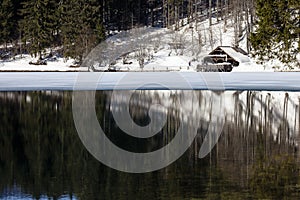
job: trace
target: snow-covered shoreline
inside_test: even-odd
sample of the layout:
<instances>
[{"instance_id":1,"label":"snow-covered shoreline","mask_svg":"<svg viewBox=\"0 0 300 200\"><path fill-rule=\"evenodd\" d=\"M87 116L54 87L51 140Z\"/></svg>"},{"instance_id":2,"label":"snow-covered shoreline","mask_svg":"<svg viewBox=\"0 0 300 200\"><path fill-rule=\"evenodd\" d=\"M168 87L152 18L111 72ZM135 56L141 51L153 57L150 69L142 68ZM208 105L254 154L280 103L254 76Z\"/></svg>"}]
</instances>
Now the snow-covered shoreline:
<instances>
[{"instance_id":1,"label":"snow-covered shoreline","mask_svg":"<svg viewBox=\"0 0 300 200\"><path fill-rule=\"evenodd\" d=\"M6 61L0 61L0 72L72 72L87 71L87 68L79 67L69 67L73 65L73 60L65 60L62 58L58 58L52 61L48 61L46 65L33 65L28 64L36 59L34 58L29 55L22 55L22 58L21 56L17 56L13 59Z\"/></svg>"}]
</instances>

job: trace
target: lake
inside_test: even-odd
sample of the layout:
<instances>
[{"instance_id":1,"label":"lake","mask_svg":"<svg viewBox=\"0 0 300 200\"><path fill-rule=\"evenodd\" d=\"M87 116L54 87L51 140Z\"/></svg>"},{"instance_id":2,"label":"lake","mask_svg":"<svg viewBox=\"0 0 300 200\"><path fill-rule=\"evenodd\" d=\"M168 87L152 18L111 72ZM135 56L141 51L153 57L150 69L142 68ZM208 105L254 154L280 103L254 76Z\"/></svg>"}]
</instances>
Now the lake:
<instances>
[{"instance_id":1,"label":"lake","mask_svg":"<svg viewBox=\"0 0 300 200\"><path fill-rule=\"evenodd\" d=\"M44 91L0 92L0 99L0 198L7 199L201 199L300 199L299 151L299 125L300 121L299 102L300 93L294 92L219 91L183 90L160 90L108 91L88 91ZM95 103L94 109L100 126L112 143L129 152L148 153L161 149L172 142L183 126L184 137L193 136L191 143L185 152L167 166L147 173L129 173L111 168L96 159L97 155L88 151L78 131L78 126L90 126L85 110L90 105L82 104L79 116L83 119L76 122L74 112L74 97L75 93L87 98L94 97ZM141 138L126 134L116 120L116 115L122 115L123 109L128 109L131 120L126 119L130 127L134 126L145 127L149 124L154 124L154 128L164 122L158 133L149 137ZM200 155L211 125L221 127L218 137L206 154Z\"/></svg>"}]
</instances>

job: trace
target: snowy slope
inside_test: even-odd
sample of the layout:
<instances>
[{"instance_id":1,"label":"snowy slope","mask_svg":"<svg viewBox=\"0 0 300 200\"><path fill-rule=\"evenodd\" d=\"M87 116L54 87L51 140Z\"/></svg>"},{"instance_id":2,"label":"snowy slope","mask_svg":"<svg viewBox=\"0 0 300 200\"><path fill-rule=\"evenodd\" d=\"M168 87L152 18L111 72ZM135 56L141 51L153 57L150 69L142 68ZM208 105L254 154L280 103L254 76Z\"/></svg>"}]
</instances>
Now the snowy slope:
<instances>
[{"instance_id":1,"label":"snowy slope","mask_svg":"<svg viewBox=\"0 0 300 200\"><path fill-rule=\"evenodd\" d=\"M119 59L112 65L116 70L127 71L196 71L197 64L201 64L202 59L218 46L234 46L234 28L232 20L228 20L226 28L223 21L218 22L215 18L211 27L209 25L208 20L196 23L196 22L181 27L179 31L173 31L169 29L151 29L143 28L129 31L130 39L123 38L122 43L119 42L120 38L111 37L109 40L120 44L124 47L128 47L130 50L129 54L127 48L122 52L127 54L121 57L122 53L119 54ZM245 56L238 55L241 61L240 66L233 69L233 72L268 72L290 70L277 60L270 61L263 64L257 64L255 59ZM247 49L247 38L243 36L239 43L240 47L245 50ZM139 54L143 53L147 55L143 57L145 61L143 66L139 65ZM99 70L103 70L103 66L108 68L108 65L100 65ZM142 45L138 46L134 45L141 43ZM129 48L135 46L134 50ZM299 70L296 66L294 70ZM120 45L116 46L119 50ZM235 52L232 52L236 58Z\"/></svg>"},{"instance_id":2,"label":"snowy slope","mask_svg":"<svg viewBox=\"0 0 300 200\"><path fill-rule=\"evenodd\" d=\"M218 22L213 18L213 24L210 28L207 20L196 23L196 22L181 27L179 31L173 31L169 29L149 28L142 28L132 30L118 34L109 38L106 42L112 48L109 50L101 50L100 45L88 56L89 64L94 66L95 70L106 70L110 66L118 70L125 71L195 71L198 64L201 64L203 57L219 46L233 46L234 42L234 35L233 20L228 20L226 27L223 21ZM71 68L73 60L64 61L64 58L59 58L55 61L48 61L48 65L44 66L39 66L29 65L29 61L36 60L28 55L22 57L15 60L0 61L0 71L87 71L88 66L77 68ZM261 64L257 64L254 59L250 59L250 63L247 57L243 57L241 61L247 60L247 62L242 62L239 67L234 67L233 72L253 72L290 70L276 60ZM239 43L242 49L246 50L246 36ZM144 64L142 70L139 61L141 57L143 55ZM101 55L106 53L110 55ZM298 71L298 68L293 69Z\"/></svg>"}]
</instances>

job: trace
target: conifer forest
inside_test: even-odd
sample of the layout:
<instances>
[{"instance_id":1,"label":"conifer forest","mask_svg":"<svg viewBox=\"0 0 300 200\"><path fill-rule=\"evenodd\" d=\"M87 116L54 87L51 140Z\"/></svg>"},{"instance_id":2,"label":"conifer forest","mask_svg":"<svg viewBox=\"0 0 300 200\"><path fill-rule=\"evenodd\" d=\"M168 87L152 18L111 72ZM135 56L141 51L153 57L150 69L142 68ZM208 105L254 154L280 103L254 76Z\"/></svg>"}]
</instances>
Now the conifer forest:
<instances>
[{"instance_id":1,"label":"conifer forest","mask_svg":"<svg viewBox=\"0 0 300 200\"><path fill-rule=\"evenodd\" d=\"M277 57L283 62L287 63L294 60L299 52L300 44L300 1L296 0L75 0L1 0L0 15L0 42L2 50L11 51L12 55L26 53L37 56L41 56L45 49L60 49L62 56L82 60L97 44L116 32L144 26L168 28L178 30L182 26L197 21L205 20L214 18L225 23L230 19L235 21L235 34L237 38L244 30L248 39L251 53L262 58L270 58ZM246 30L242 27L242 23L247 23Z\"/></svg>"}]
</instances>

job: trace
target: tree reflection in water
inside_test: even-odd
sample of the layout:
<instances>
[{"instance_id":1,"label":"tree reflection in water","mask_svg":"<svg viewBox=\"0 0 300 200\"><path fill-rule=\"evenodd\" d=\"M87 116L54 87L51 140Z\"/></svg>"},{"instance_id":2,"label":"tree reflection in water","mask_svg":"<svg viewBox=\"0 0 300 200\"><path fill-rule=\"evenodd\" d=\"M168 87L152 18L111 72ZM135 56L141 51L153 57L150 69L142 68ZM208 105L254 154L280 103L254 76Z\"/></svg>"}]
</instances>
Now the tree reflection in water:
<instances>
[{"instance_id":1,"label":"tree reflection in water","mask_svg":"<svg viewBox=\"0 0 300 200\"><path fill-rule=\"evenodd\" d=\"M264 96L254 92L239 93L233 92L218 93L207 91L176 91L169 92L153 91L139 91L134 94L130 106L131 116L138 125L146 125L150 121L147 111L152 102L166 104L167 122L160 133L151 138L143 139L137 139L124 134L115 124L111 112L110 91L99 91L96 95L97 102L96 109L100 125L114 143L125 149L136 152L149 152L162 147L171 141L179 126L179 118L185 115L190 115L190 110L179 110L178 98L186 98L195 117L199 122L198 134L195 141L189 149L178 161L163 169L155 172L144 174L129 174L116 171L103 165L91 156L83 146L77 135L72 116L72 92L28 92L0 93L0 189L1 193L0 197L5 198L8 190L14 194L16 186L22 193L27 194L36 199L46 196L55 199L65 196L83 199L198 199L202 198L215 199L275 198L280 199L299 198L299 153L298 148L299 126L299 103L290 101L288 94L282 99L283 109L276 110L272 103L272 94ZM213 95L227 101L226 106L232 103L231 113L227 112L225 116L225 126L218 143L207 157L203 159L198 159L198 152L204 138L209 122L211 99ZM295 110L294 117L288 112L292 105ZM191 100L191 96L198 97Z\"/></svg>"}]
</instances>

